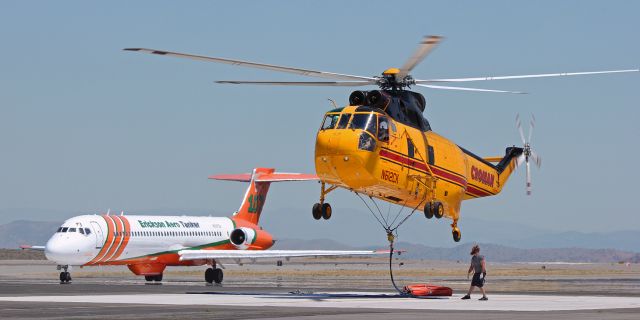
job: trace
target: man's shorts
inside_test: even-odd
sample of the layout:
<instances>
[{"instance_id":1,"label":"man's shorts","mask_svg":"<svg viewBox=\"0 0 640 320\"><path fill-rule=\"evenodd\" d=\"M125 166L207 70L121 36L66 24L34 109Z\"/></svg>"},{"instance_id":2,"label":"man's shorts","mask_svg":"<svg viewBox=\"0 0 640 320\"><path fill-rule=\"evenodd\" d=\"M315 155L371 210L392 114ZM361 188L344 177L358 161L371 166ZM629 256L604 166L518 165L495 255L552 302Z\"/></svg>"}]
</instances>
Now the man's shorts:
<instances>
[{"instance_id":1,"label":"man's shorts","mask_svg":"<svg viewBox=\"0 0 640 320\"><path fill-rule=\"evenodd\" d=\"M472 280L471 285L477 287L482 288L484 284L484 278L481 278L481 273L474 273Z\"/></svg>"}]
</instances>

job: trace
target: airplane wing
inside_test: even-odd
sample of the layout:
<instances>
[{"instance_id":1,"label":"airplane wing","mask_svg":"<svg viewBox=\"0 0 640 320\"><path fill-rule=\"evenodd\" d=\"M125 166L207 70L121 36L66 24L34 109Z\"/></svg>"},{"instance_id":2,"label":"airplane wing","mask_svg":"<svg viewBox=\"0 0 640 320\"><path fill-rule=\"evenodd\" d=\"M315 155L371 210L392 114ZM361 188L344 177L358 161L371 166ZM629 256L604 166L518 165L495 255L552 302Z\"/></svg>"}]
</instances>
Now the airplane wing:
<instances>
[{"instance_id":1,"label":"airplane wing","mask_svg":"<svg viewBox=\"0 0 640 320\"><path fill-rule=\"evenodd\" d=\"M38 246L26 245L22 245L21 244L20 249L24 250L28 250L43 251L45 250L45 246Z\"/></svg>"},{"instance_id":2,"label":"airplane wing","mask_svg":"<svg viewBox=\"0 0 640 320\"><path fill-rule=\"evenodd\" d=\"M258 259L262 258L266 259L281 258L304 257L318 257L323 256L327 257L348 256L365 256L372 255L389 254L389 250L380 250L370 251L364 250L360 251L330 250L182 250L178 252L181 261L204 259Z\"/></svg>"}]
</instances>

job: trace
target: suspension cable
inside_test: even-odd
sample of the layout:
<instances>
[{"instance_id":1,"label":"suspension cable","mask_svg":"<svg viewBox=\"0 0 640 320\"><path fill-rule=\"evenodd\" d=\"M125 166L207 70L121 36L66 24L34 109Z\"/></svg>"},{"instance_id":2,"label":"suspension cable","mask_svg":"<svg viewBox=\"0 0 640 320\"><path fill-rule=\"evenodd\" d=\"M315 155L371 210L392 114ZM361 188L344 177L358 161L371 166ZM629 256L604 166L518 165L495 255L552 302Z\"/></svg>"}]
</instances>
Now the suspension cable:
<instances>
[{"instance_id":1,"label":"suspension cable","mask_svg":"<svg viewBox=\"0 0 640 320\"><path fill-rule=\"evenodd\" d=\"M421 201L415 208L394 226L395 223L400 216L406 205L407 200L402 204L400 209L390 225L387 219L384 218L384 215L375 201L371 196L369 197L378 211L382 220L378 216L375 211L371 208L363 197L358 192L354 192L362 201L387 234L387 239L389 242L389 271L391 283L400 296L416 297L409 292L398 287L393 274L393 263L394 245L395 239L398 234L398 228L405 223L422 204L426 198Z\"/></svg>"},{"instance_id":2,"label":"suspension cable","mask_svg":"<svg viewBox=\"0 0 640 320\"><path fill-rule=\"evenodd\" d=\"M377 216L374 212L369 206L366 202L360 195L358 192L355 192L355 194L359 197L375 218L383 228L383 229L387 230L388 228Z\"/></svg>"}]
</instances>

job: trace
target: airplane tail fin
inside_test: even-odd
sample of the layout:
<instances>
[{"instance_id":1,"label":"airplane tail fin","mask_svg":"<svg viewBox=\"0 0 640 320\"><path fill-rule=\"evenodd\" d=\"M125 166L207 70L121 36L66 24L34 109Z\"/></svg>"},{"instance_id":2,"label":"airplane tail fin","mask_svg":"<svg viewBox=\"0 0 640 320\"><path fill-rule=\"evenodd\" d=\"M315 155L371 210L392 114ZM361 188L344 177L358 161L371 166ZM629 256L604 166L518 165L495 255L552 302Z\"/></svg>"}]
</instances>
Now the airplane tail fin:
<instances>
[{"instance_id":1,"label":"airplane tail fin","mask_svg":"<svg viewBox=\"0 0 640 320\"><path fill-rule=\"evenodd\" d=\"M257 225L259 221L260 216L271 182L300 181L318 180L318 176L311 174L287 173L275 172L274 168L256 168L249 174L232 174L214 175L209 177L209 179L230 181L249 182L249 185L246 191L239 210L234 215L234 219L239 219Z\"/></svg>"}]
</instances>

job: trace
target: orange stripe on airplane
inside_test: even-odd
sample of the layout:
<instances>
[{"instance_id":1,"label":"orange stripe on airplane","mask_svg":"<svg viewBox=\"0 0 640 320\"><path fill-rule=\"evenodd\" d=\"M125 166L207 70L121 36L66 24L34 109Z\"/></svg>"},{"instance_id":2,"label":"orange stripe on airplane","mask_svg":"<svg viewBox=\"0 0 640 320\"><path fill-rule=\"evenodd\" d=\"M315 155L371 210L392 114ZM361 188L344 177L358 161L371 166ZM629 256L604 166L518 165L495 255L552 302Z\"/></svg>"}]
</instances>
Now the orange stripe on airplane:
<instances>
[{"instance_id":1,"label":"orange stripe on airplane","mask_svg":"<svg viewBox=\"0 0 640 320\"><path fill-rule=\"evenodd\" d=\"M106 262L110 260L121 244L123 239L123 227L124 227L122 222L119 218L118 216L110 216L110 218L114 221L116 232L115 234L116 236L113 244L107 253L100 261L101 262Z\"/></svg>"},{"instance_id":2,"label":"orange stripe on airplane","mask_svg":"<svg viewBox=\"0 0 640 320\"><path fill-rule=\"evenodd\" d=\"M89 262L86 264L94 264L98 262L106 253L111 246L113 242L114 235L113 232L114 228L113 221L106 215L102 215L103 219L104 219L107 226L107 234L105 242L102 247L98 254Z\"/></svg>"},{"instance_id":3,"label":"orange stripe on airplane","mask_svg":"<svg viewBox=\"0 0 640 320\"><path fill-rule=\"evenodd\" d=\"M123 241L121 245L114 255L112 259L113 260L117 260L122 253L126 247L130 239L131 233L130 225L128 219L124 216L120 216L118 217L124 224L124 237Z\"/></svg>"}]
</instances>

